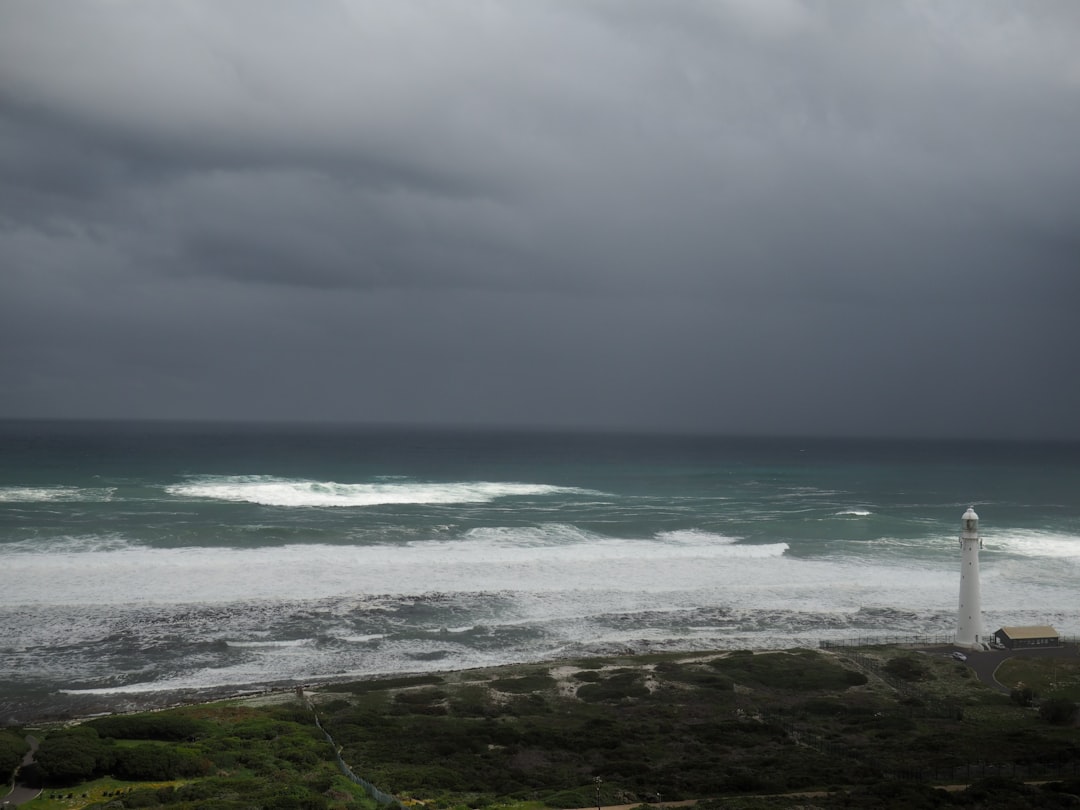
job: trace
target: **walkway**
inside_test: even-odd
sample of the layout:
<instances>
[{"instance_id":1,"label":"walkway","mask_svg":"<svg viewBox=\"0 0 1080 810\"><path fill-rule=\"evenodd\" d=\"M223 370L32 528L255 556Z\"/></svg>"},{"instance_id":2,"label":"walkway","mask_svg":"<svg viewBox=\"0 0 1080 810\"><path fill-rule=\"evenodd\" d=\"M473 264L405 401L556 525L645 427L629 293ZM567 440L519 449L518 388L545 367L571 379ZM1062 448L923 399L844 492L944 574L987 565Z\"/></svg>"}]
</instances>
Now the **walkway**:
<instances>
[{"instance_id":1,"label":"walkway","mask_svg":"<svg viewBox=\"0 0 1080 810\"><path fill-rule=\"evenodd\" d=\"M8 795L0 799L0 805L17 806L28 802L38 797L42 789L28 787L17 781ZM19 768L28 766L33 763L34 755L38 747L38 740L34 737L29 735L25 738L31 749L24 757ZM16 780L18 777L18 772L16 772Z\"/></svg>"}]
</instances>

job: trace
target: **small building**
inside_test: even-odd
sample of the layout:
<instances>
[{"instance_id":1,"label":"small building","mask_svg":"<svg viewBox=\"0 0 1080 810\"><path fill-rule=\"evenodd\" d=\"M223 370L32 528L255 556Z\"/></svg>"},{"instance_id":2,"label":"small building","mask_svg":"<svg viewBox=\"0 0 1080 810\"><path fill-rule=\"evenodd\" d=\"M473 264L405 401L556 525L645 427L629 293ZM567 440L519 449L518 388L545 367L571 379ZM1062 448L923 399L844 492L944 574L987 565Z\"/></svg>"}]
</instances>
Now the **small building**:
<instances>
[{"instance_id":1,"label":"small building","mask_svg":"<svg viewBox=\"0 0 1080 810\"><path fill-rule=\"evenodd\" d=\"M993 634L1000 644L1009 649L1020 649L1059 646L1061 640L1058 633L1052 626L1018 626L1014 627L1002 627Z\"/></svg>"}]
</instances>

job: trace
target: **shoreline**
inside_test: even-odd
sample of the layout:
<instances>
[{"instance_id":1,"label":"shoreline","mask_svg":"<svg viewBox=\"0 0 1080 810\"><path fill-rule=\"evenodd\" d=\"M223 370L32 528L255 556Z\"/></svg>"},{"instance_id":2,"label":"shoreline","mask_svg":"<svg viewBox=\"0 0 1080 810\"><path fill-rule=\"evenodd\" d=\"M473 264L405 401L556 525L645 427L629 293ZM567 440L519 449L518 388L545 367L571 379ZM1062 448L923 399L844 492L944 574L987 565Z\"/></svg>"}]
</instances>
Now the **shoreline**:
<instances>
[{"instance_id":1,"label":"shoreline","mask_svg":"<svg viewBox=\"0 0 1080 810\"><path fill-rule=\"evenodd\" d=\"M0 700L4 713L0 718L0 727L32 727L83 722L101 716L156 711L228 701L258 700L277 695L294 695L299 687L306 691L331 689L335 684L344 684L430 677L451 680L467 679L470 674L485 673L485 678L493 678L518 669L530 667L555 668L569 663L593 659L643 661L655 656L672 657L718 657L741 651L755 653L781 652L781 649L733 649L720 648L711 650L668 651L661 653L624 651L616 654L600 653L564 658L549 658L496 665L431 671L403 671L365 676L345 676L338 678L230 686L207 687L202 689L167 689L133 693L96 693L92 694L50 693L31 703L17 707ZM45 703L62 704L47 707Z\"/></svg>"},{"instance_id":2,"label":"shoreline","mask_svg":"<svg viewBox=\"0 0 1080 810\"><path fill-rule=\"evenodd\" d=\"M655 661L709 659L741 654L768 655L798 650L809 650L831 656L850 648L826 648L795 646L786 648L725 648L656 652L623 652L544 659L488 666L430 671L402 671L361 677L349 676L300 682L296 681L192 689L84 695L67 693L43 695L39 700L16 707L0 703L6 714L0 718L0 728L43 726L78 723L101 716L158 711L228 701L266 701L277 696L294 696L299 688L306 692L331 690L338 684L372 683L432 678L448 682L472 680L492 680L528 668L545 668L552 670L589 661L603 660L619 666L647 665ZM1047 657L1080 658L1080 642L1069 640L1057 647L1010 651L968 652L967 665L979 680L998 691L1009 691L995 677L997 666L1011 657ZM894 642L890 644L869 644L865 647L884 646L926 653L957 650L956 645L947 643L921 644Z\"/></svg>"}]
</instances>

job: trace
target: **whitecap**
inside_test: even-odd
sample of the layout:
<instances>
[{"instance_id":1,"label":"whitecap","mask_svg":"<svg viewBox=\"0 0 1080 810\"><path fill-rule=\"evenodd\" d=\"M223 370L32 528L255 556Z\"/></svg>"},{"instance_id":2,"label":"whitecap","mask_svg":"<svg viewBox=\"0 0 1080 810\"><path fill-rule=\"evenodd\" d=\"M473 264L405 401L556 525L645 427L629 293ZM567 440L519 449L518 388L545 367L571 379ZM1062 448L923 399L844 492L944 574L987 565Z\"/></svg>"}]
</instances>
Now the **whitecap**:
<instances>
[{"instance_id":1,"label":"whitecap","mask_svg":"<svg viewBox=\"0 0 1080 810\"><path fill-rule=\"evenodd\" d=\"M657 539L671 543L693 545L730 545L738 542L739 538L696 529L678 530L660 532L656 535Z\"/></svg>"},{"instance_id":2,"label":"whitecap","mask_svg":"<svg viewBox=\"0 0 1080 810\"><path fill-rule=\"evenodd\" d=\"M242 641L226 640L225 643L228 647L237 648L291 648L312 646L316 643L316 639L305 638L288 640L283 639L273 640L246 640Z\"/></svg>"},{"instance_id":3,"label":"whitecap","mask_svg":"<svg viewBox=\"0 0 1080 810\"><path fill-rule=\"evenodd\" d=\"M455 482L445 483L399 480L352 484L261 476L206 476L164 488L169 495L185 498L253 503L266 506L293 507L366 507L384 505L424 505L486 503L502 497L542 496L580 492L585 490L550 485L507 482Z\"/></svg>"},{"instance_id":4,"label":"whitecap","mask_svg":"<svg viewBox=\"0 0 1080 810\"><path fill-rule=\"evenodd\" d=\"M129 538L117 533L101 533L103 534L68 535L46 538L31 538L0 544L0 556L10 558L19 555L65 555L120 551L132 547L133 543Z\"/></svg>"},{"instance_id":5,"label":"whitecap","mask_svg":"<svg viewBox=\"0 0 1080 810\"><path fill-rule=\"evenodd\" d=\"M1080 558L1080 537L1074 535L1045 531L1033 530L996 533L983 537L985 548L1030 557L1046 557L1062 559L1071 558Z\"/></svg>"},{"instance_id":6,"label":"whitecap","mask_svg":"<svg viewBox=\"0 0 1080 810\"><path fill-rule=\"evenodd\" d=\"M0 502L9 503L85 502L102 502L111 500L115 492L115 488L86 488L55 486L49 487L9 486L0 488Z\"/></svg>"}]
</instances>

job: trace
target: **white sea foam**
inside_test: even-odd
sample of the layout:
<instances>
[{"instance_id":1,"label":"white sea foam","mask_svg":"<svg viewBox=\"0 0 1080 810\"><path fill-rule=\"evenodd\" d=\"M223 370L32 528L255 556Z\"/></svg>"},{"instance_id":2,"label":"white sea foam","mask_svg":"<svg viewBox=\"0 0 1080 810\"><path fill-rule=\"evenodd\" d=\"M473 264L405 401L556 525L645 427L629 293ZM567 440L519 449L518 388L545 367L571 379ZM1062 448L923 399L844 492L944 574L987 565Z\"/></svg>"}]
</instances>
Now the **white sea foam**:
<instances>
[{"instance_id":1,"label":"white sea foam","mask_svg":"<svg viewBox=\"0 0 1080 810\"><path fill-rule=\"evenodd\" d=\"M869 516L873 513L869 510L863 509L853 509L846 509L835 513L836 516L843 517L864 517Z\"/></svg>"},{"instance_id":2,"label":"white sea foam","mask_svg":"<svg viewBox=\"0 0 1080 810\"><path fill-rule=\"evenodd\" d=\"M244 602L230 606L88 607L86 612L137 633L143 644L168 642L167 633L225 638L244 658L225 657L210 665L184 666L163 677L131 683L97 674L78 694L134 694L181 689L202 689L299 680L465 668L602 650L786 646L862 634L879 634L894 623L898 632L952 632L956 606L957 574L952 567L935 569L829 560L801 560L783 556L766 560L695 559L669 566L638 559L620 566L567 564L544 574L531 590L465 591L465 579L438 579L434 568L420 572L441 588L438 593L415 591L413 596L341 597L316 603ZM1080 626L1071 588L1016 582L990 565L982 583L986 625L1050 622L1068 634ZM318 636L357 644L321 644L310 637L276 642L251 629L298 621L296 611L321 623ZM385 633L347 634L341 619L354 616L365 622L385 614L392 629ZM517 582L496 563L477 573L493 587ZM477 616L479 611L493 618L461 625L439 625L441 618ZM68 645L80 633L58 625L53 629ZM482 626L493 641L477 646L472 636ZM650 578L669 587L665 590L649 588ZM99 633L90 620L81 630Z\"/></svg>"},{"instance_id":3,"label":"white sea foam","mask_svg":"<svg viewBox=\"0 0 1080 810\"><path fill-rule=\"evenodd\" d=\"M365 507L396 504L447 504L486 503L502 497L541 496L579 491L574 489L547 485L506 482L468 482L438 483L394 480L355 484L279 478L271 476L206 476L164 488L173 497L253 503L268 506L291 507Z\"/></svg>"},{"instance_id":4,"label":"white sea foam","mask_svg":"<svg viewBox=\"0 0 1080 810\"><path fill-rule=\"evenodd\" d=\"M455 538L372 545L297 544L251 548L198 547L156 548L133 543L120 536L71 538L44 546L26 541L0 546L4 569L17 572L0 591L0 605L225 604L254 601L306 600L360 595L482 592L533 593L589 592L599 587L618 593L668 594L690 593L722 604L735 598L761 606L846 610L868 604L908 606L956 598L955 567L939 557L905 553L912 541L876 540L873 552L823 558L792 557L787 543L752 544L704 530L665 532L646 538L608 537L569 524L551 523L538 526L477 528ZM1024 607L1026 598L1010 596L1046 579L1040 566L1078 558L1077 537L1027 532L989 541L983 559L984 590L1000 590L993 598ZM1050 600L1057 598L1048 586L1038 585ZM881 554L892 543L897 553Z\"/></svg>"},{"instance_id":5,"label":"white sea foam","mask_svg":"<svg viewBox=\"0 0 1080 810\"><path fill-rule=\"evenodd\" d=\"M305 647L311 646L316 643L314 639L296 639L292 640L247 640L243 641L229 640L225 642L227 646L237 648L251 648L255 649L266 648Z\"/></svg>"},{"instance_id":6,"label":"white sea foam","mask_svg":"<svg viewBox=\"0 0 1080 810\"><path fill-rule=\"evenodd\" d=\"M83 554L118 551L129 548L134 545L130 539L118 533L106 533L82 535L67 535L49 538L46 542L39 538L29 538L0 544L0 560L18 555L39 555L43 554L56 555Z\"/></svg>"},{"instance_id":7,"label":"white sea foam","mask_svg":"<svg viewBox=\"0 0 1080 810\"><path fill-rule=\"evenodd\" d=\"M0 488L0 502L7 503L75 502L102 502L111 500L115 492L115 488L42 487L9 486Z\"/></svg>"},{"instance_id":8,"label":"white sea foam","mask_svg":"<svg viewBox=\"0 0 1080 810\"><path fill-rule=\"evenodd\" d=\"M714 533L696 529L680 530L659 532L655 538L665 543L692 545L704 544L709 545L730 545L738 542L739 538Z\"/></svg>"},{"instance_id":9,"label":"white sea foam","mask_svg":"<svg viewBox=\"0 0 1080 810\"><path fill-rule=\"evenodd\" d=\"M1044 531L1015 531L1000 533L991 533L983 539L986 548L1029 557L1048 557L1062 559L1074 559L1080 561L1080 536Z\"/></svg>"},{"instance_id":10,"label":"white sea foam","mask_svg":"<svg viewBox=\"0 0 1080 810\"><path fill-rule=\"evenodd\" d=\"M602 536L570 524L556 523L549 523L538 526L504 527L479 527L467 531L464 536L464 541L499 548L551 546L582 544L602 540ZM452 545L463 541L446 541Z\"/></svg>"},{"instance_id":11,"label":"white sea foam","mask_svg":"<svg viewBox=\"0 0 1080 810\"><path fill-rule=\"evenodd\" d=\"M80 550L77 544L45 554L24 549L3 559L17 573L0 594L0 636L21 640L0 662L0 677L62 679L71 671L90 689L72 688L71 694L138 694L365 675L475 667L596 650L701 648L784 645L883 632L893 624L900 633L952 631L956 607L959 562L911 554L813 557L793 556L785 543L751 544L705 530L662 532L646 538L610 538L566 523L475 529L456 538L363 546L318 544L252 548L158 548L122 543L110 551ZM1073 584L1049 573L1062 557L1020 556L1024 541L1038 541L1032 552L1045 553L1047 540L1071 542L1067 535L1013 534L1009 552L986 551L981 562L986 625L1051 622L1064 634L1080 630ZM134 645L148 656L180 643L196 650L151 671L132 668L118 678L73 650Z\"/></svg>"},{"instance_id":12,"label":"white sea foam","mask_svg":"<svg viewBox=\"0 0 1080 810\"><path fill-rule=\"evenodd\" d=\"M20 572L0 593L0 604L95 604L217 602L252 599L306 599L354 593L424 593L433 589L455 591L588 589L598 582L617 581L632 589L682 588L711 580L710 568L722 563L727 570L784 557L788 544L741 544L707 532L680 532L676 543L664 536L638 539L609 538L561 524L540 527L475 529L456 539L361 546L302 544L246 549L214 547L153 548L119 541L103 549L101 542L52 546L44 554L23 544L4 553L5 565Z\"/></svg>"}]
</instances>

